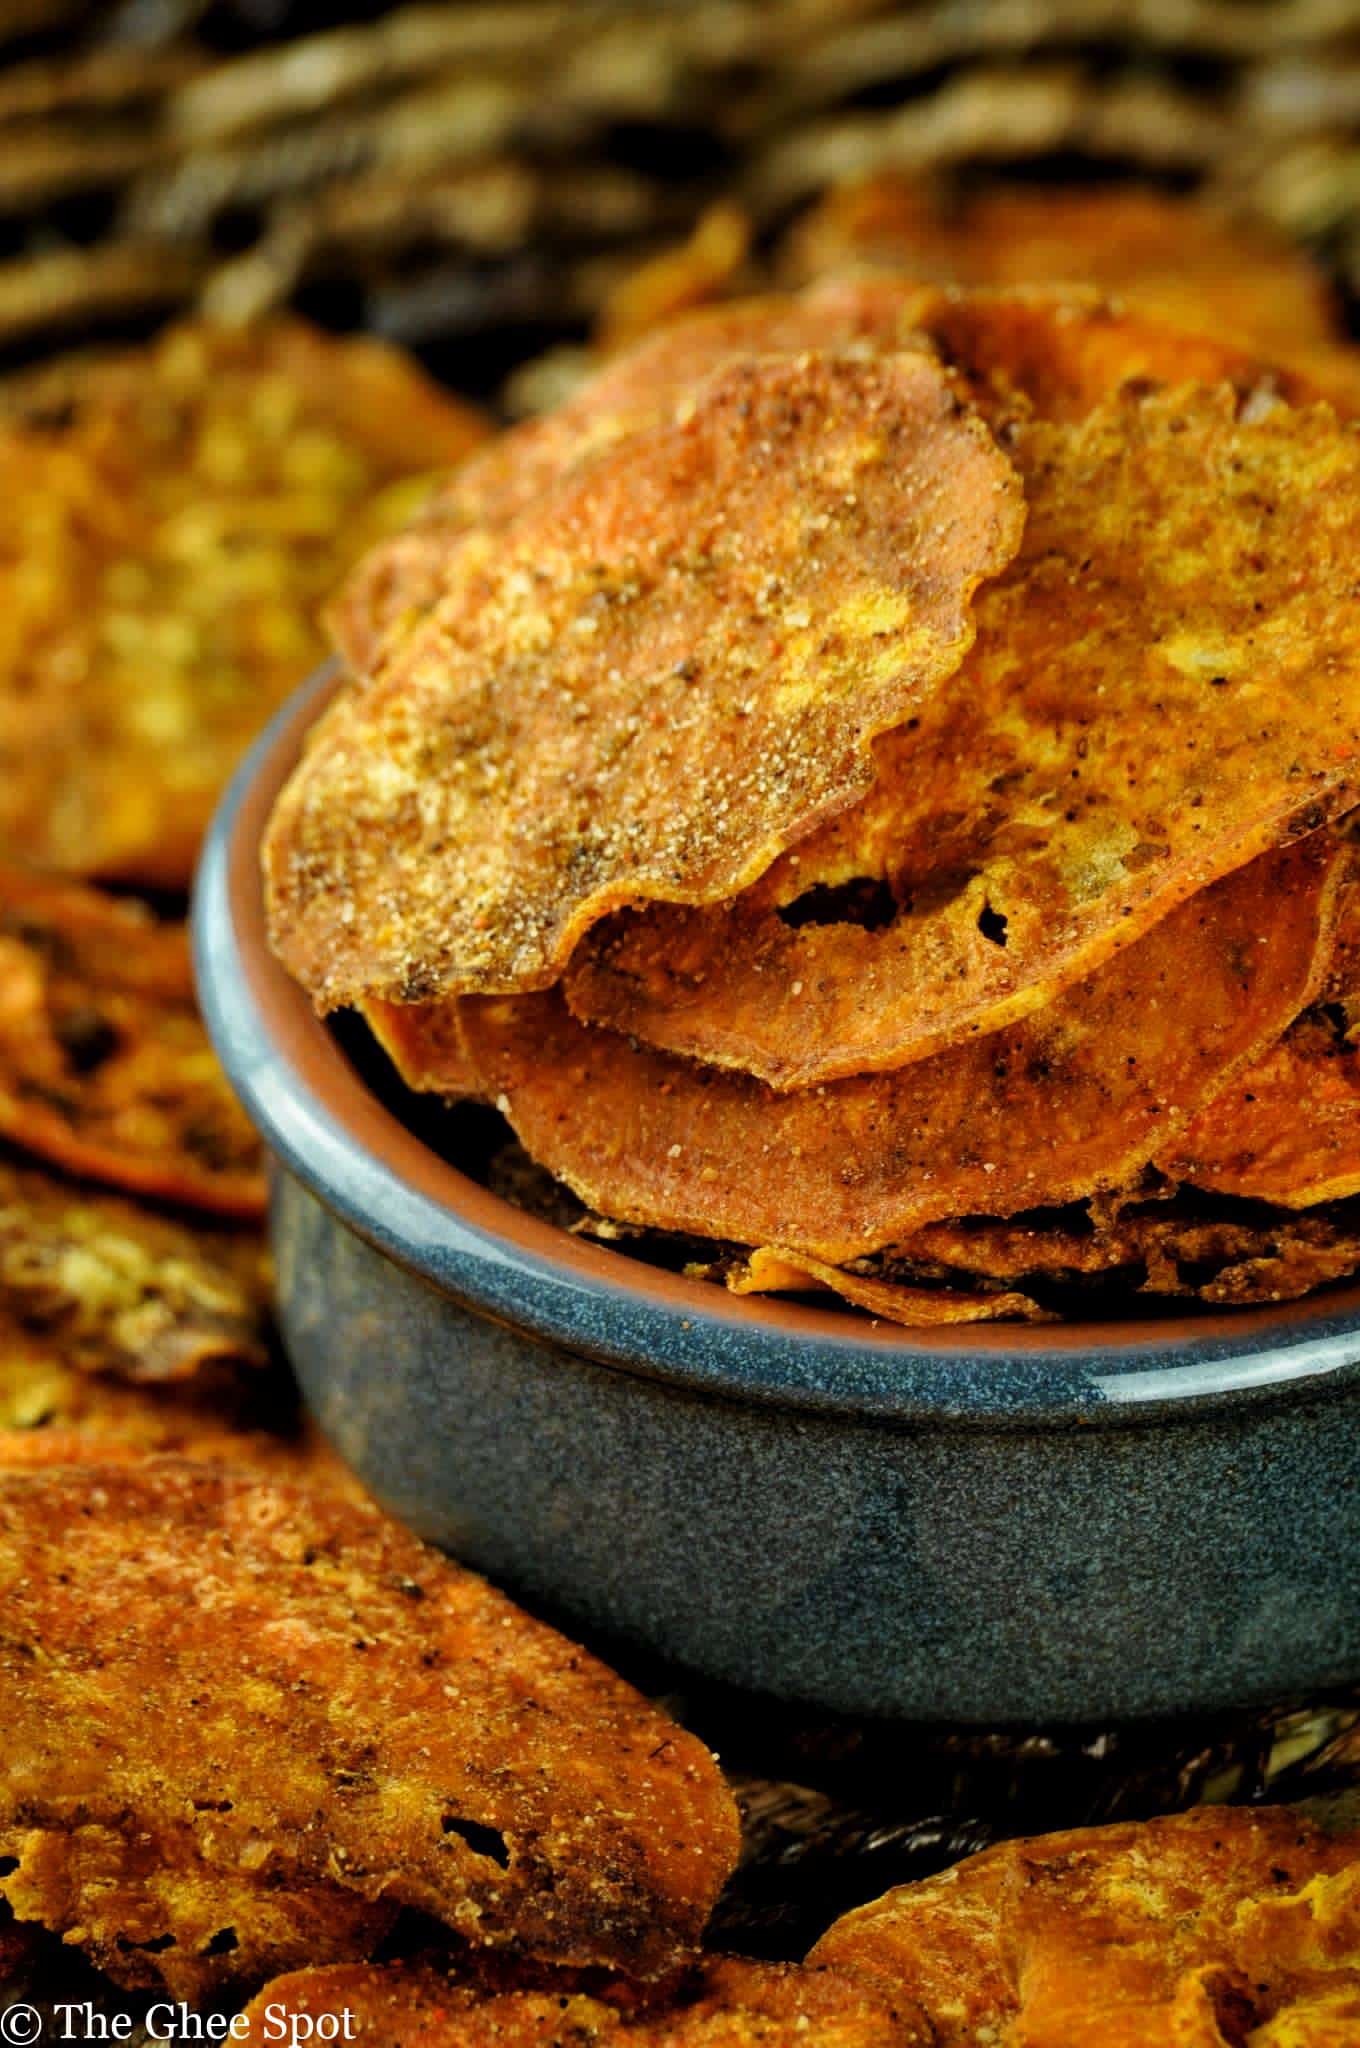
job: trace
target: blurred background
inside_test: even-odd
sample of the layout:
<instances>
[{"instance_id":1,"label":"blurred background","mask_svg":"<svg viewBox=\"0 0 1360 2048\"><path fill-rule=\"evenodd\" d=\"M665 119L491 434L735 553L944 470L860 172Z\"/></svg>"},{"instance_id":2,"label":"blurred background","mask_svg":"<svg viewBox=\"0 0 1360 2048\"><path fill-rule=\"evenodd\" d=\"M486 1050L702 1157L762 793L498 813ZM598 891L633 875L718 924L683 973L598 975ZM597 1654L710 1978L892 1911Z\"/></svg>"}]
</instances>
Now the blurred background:
<instances>
[{"instance_id":1,"label":"blurred background","mask_svg":"<svg viewBox=\"0 0 1360 2048\"><path fill-rule=\"evenodd\" d=\"M581 345L601 328L622 336L665 309L798 270L797 220L825 192L888 176L947 212L990 181L1092 186L1131 181L1173 194L1202 193L1230 215L1254 215L1319 258L1353 321L1360 276L1360 8L1350 0L1000 0L514 0L383 8L350 0L0 0L0 375L66 348L129 340L191 309L235 322L287 306L334 330L367 329L409 347L444 381L519 413L551 402L571 380Z\"/></svg>"}]
</instances>

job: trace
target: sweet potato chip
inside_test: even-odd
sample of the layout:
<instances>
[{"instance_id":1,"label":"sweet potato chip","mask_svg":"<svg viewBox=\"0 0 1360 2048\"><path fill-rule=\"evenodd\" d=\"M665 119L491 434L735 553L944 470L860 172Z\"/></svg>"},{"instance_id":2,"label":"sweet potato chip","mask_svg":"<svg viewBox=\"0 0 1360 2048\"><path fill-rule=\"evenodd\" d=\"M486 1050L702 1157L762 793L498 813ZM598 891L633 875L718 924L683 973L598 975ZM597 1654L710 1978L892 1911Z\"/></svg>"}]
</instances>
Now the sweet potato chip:
<instances>
[{"instance_id":1,"label":"sweet potato chip","mask_svg":"<svg viewBox=\"0 0 1360 2048\"><path fill-rule=\"evenodd\" d=\"M1054 1318L1026 1295L1010 1290L913 1285L899 1279L832 1265L783 1248L764 1247L753 1250L744 1262L726 1276L726 1285L736 1294L828 1291L874 1316L914 1328L999 1320L1046 1321Z\"/></svg>"},{"instance_id":2,"label":"sweet potato chip","mask_svg":"<svg viewBox=\"0 0 1360 2048\"><path fill-rule=\"evenodd\" d=\"M214 1361L260 1366L267 1357L268 1264L261 1240L252 1232L189 1225L163 1217L96 1190L77 1188L39 1171L20 1169L0 1160L0 1311L28 1330L55 1336L71 1363L83 1370L114 1372L125 1378L157 1382L189 1380Z\"/></svg>"},{"instance_id":3,"label":"sweet potato chip","mask_svg":"<svg viewBox=\"0 0 1360 2048\"><path fill-rule=\"evenodd\" d=\"M265 1183L258 1141L217 1063L196 1010L185 928L153 920L142 907L0 863L0 1134L68 1171L136 1192L229 1215L254 1216L264 1211Z\"/></svg>"},{"instance_id":4,"label":"sweet potato chip","mask_svg":"<svg viewBox=\"0 0 1360 2048\"><path fill-rule=\"evenodd\" d=\"M1168 1176L1217 1193L1262 1199L1295 1209L1360 1193L1360 1053L1340 1019L1327 1009L1313 1009L1298 1020L1277 1045L1232 1080L1157 1163Z\"/></svg>"},{"instance_id":5,"label":"sweet potato chip","mask_svg":"<svg viewBox=\"0 0 1360 2048\"><path fill-rule=\"evenodd\" d=\"M888 173L831 191L789 234L780 268L795 285L859 266L885 268L943 284L1001 287L1028 284L1082 284L1125 296L1190 330L1239 335L1282 353L1334 340L1341 328L1332 292L1323 272L1298 247L1262 223L1234 220L1201 203L1143 189L996 188L951 206L915 180Z\"/></svg>"},{"instance_id":6,"label":"sweet potato chip","mask_svg":"<svg viewBox=\"0 0 1360 2048\"><path fill-rule=\"evenodd\" d=\"M1015 552L1023 511L1009 464L939 370L919 355L866 360L811 354L742 362L716 374L667 424L627 440L568 477L503 537L465 545L454 584L375 682L332 707L276 806L265 845L272 932L278 953L322 1008L373 997L412 1002L455 992L546 987L591 922L626 899L715 900L752 881L791 840L861 796L872 778L871 738L909 714L960 661L972 638L971 594Z\"/></svg>"},{"instance_id":7,"label":"sweet potato chip","mask_svg":"<svg viewBox=\"0 0 1360 2048\"><path fill-rule=\"evenodd\" d=\"M880 350L929 347L913 330L913 310L932 296L909 283L875 279L797 298L771 295L746 299L677 321L596 373L558 410L501 434L462 463L412 519L405 531L374 547L358 565L328 610L327 624L347 667L355 676L369 676L410 627L430 612L447 584L454 548L472 529L501 529L571 471L633 432L662 425L684 396L725 364L752 355L797 354L812 349L836 350L869 344Z\"/></svg>"},{"instance_id":8,"label":"sweet potato chip","mask_svg":"<svg viewBox=\"0 0 1360 2048\"><path fill-rule=\"evenodd\" d=\"M1285 1808L1202 1808L1186 1814L1002 1843L926 1881L898 1889L836 1922L808 1959L853 1970L925 2008L939 2048L964 2048L984 2039L1002 2048L1226 2048L1230 2042L1337 2043L1346 2037L1307 2029L1360 1991L1360 1836L1331 1838Z\"/></svg>"},{"instance_id":9,"label":"sweet potato chip","mask_svg":"<svg viewBox=\"0 0 1360 2048\"><path fill-rule=\"evenodd\" d=\"M0 853L83 874L183 890L215 799L243 747L323 652L316 610L361 550L412 512L418 499L395 480L453 462L483 435L483 424L394 352L368 340L335 341L294 322L249 333L198 325L178 329L133 356L85 368L61 416L3 429L7 486L0 533Z\"/></svg>"},{"instance_id":10,"label":"sweet potato chip","mask_svg":"<svg viewBox=\"0 0 1360 2048\"><path fill-rule=\"evenodd\" d=\"M425 1078L432 1069L438 1074L438 1092L448 1100L477 1099L482 1089L479 1078L463 1050L459 1028L459 1005L455 1002L426 1005L408 1005L375 1000L361 1005L365 1022L407 1086L419 1090L429 1085Z\"/></svg>"},{"instance_id":11,"label":"sweet potato chip","mask_svg":"<svg viewBox=\"0 0 1360 2048\"><path fill-rule=\"evenodd\" d=\"M712 1956L651 1992L620 1983L586 1985L568 1976L555 1985L540 1970L525 1989L479 1988L428 1965L356 1965L298 1972L267 1985L247 2009L251 2027L244 2040L258 2048L270 2040L269 2015L350 2013L353 2039L380 2048L592 2048L781 2048L934 2048L925 2020L885 1991L868 1988L852 1974Z\"/></svg>"},{"instance_id":12,"label":"sweet potato chip","mask_svg":"<svg viewBox=\"0 0 1360 2048\"><path fill-rule=\"evenodd\" d=\"M1049 416L1078 417L1127 382L1229 382L1245 396L1273 388L1296 403L1326 397L1360 412L1360 378L1341 347L1317 348L1297 371L1284 371L1248 348L1190 334L1127 308L1114 309L1093 292L983 294L964 299L905 278L882 275L836 280L797 296L755 296L675 321L595 374L557 411L506 432L473 454L426 503L404 531L371 550L354 571L327 614L332 637L352 674L366 677L390 659L406 633L430 612L450 578L452 556L471 530L500 530L572 470L628 435L661 424L684 396L721 366L751 355L799 354L810 349L878 353L939 348L984 386L995 381L1024 390Z\"/></svg>"},{"instance_id":13,"label":"sweet potato chip","mask_svg":"<svg viewBox=\"0 0 1360 2048\"><path fill-rule=\"evenodd\" d=\"M1152 1295L1193 1298L1212 1303L1247 1305L1294 1299L1360 1269L1360 1213L1346 1206L1300 1215L1229 1209L1207 1212L1195 1203L1170 1201L1119 1206L1113 1214L1002 1219L969 1218L928 1225L868 1264L871 1278L905 1286L942 1281L958 1286L1017 1283L1027 1288L1074 1287L1093 1280Z\"/></svg>"},{"instance_id":14,"label":"sweet potato chip","mask_svg":"<svg viewBox=\"0 0 1360 2048\"><path fill-rule=\"evenodd\" d=\"M567 999L580 1018L789 1089L904 1062L1026 1016L1213 879L1355 798L1360 732L1360 611L1354 601L1354 533L1360 529L1360 442L1324 408L1240 413L1226 389L1116 397L1077 422L1039 417L1015 422L1007 443L1025 481L1029 515L1020 556L977 600L978 638L963 667L875 749L879 777L868 798L789 851L736 902L710 908L660 904L618 913L593 930L568 972ZM1048 307L962 304L938 322L984 374L1009 357L1012 373L1065 412L1119 327L1088 315L1066 323Z\"/></svg>"},{"instance_id":15,"label":"sweet potato chip","mask_svg":"<svg viewBox=\"0 0 1360 2048\"><path fill-rule=\"evenodd\" d=\"M1269 1045L1326 972L1336 891L1347 859L1327 832L1263 857L1183 904L1090 977L1007 1031L969 1040L914 1066L780 1095L747 1076L703 1068L574 1021L558 991L522 998L464 1000L460 1047L530 1153L597 1211L623 1221L790 1249L837 1264L898 1240L922 1222L973 1212L1000 1216L1121 1185L1191 1117L1234 1067ZM434 1061L424 1078L438 1088Z\"/></svg>"},{"instance_id":16,"label":"sweet potato chip","mask_svg":"<svg viewBox=\"0 0 1360 2048\"><path fill-rule=\"evenodd\" d=\"M398 1905L438 1917L471 1944L516 1944L546 1956L655 1974L697 1938L737 1852L736 1810L709 1753L602 1665L377 1514L348 1501L173 1459L119 1467L0 1473L0 1687L7 1738L0 1774L0 1856L16 1859L0 1888L18 1916L64 1931L120 1983L165 1986L187 1999L223 1984L258 1985L271 1971L364 1957Z\"/></svg>"}]
</instances>

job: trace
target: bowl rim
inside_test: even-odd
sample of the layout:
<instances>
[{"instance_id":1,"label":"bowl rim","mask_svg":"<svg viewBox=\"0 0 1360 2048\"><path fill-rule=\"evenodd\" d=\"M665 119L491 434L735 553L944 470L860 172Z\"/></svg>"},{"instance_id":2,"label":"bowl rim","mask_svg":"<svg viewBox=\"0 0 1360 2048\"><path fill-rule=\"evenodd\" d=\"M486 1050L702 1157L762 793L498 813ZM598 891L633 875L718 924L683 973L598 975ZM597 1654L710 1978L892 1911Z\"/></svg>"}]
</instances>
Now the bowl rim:
<instances>
[{"instance_id":1,"label":"bowl rim","mask_svg":"<svg viewBox=\"0 0 1360 2048\"><path fill-rule=\"evenodd\" d=\"M258 848L268 814L309 729L342 680L338 663L318 669L282 708L242 762L217 812L200 861L192 912L195 964L207 1027L233 1085L276 1160L362 1239L448 1297L527 1334L624 1372L727 1398L912 1423L1013 1427L1146 1420L1360 1374L1360 1284L1272 1307L1124 1322L957 1326L917 1330L776 1297L734 1297L708 1282L659 1269L534 1218L473 1181L419 1138L371 1091L268 946Z\"/></svg>"}]
</instances>

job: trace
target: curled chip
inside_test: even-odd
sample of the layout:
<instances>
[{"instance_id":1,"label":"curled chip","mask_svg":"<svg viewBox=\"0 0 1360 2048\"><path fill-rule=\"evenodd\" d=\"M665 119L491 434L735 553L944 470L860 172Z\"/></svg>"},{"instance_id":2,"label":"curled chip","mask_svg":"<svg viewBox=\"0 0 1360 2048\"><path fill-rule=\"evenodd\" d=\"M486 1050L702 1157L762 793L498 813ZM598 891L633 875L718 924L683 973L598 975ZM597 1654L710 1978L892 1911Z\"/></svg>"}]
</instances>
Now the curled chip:
<instances>
[{"instance_id":1,"label":"curled chip","mask_svg":"<svg viewBox=\"0 0 1360 2048\"><path fill-rule=\"evenodd\" d=\"M940 1326L998 1320L1046 1321L1053 1317L1033 1300L1017 1291L956 1286L930 1287L883 1274L830 1265L802 1254L777 1247L755 1248L742 1264L727 1275L726 1285L736 1294L827 1291L874 1316L912 1327Z\"/></svg>"},{"instance_id":2,"label":"curled chip","mask_svg":"<svg viewBox=\"0 0 1360 2048\"><path fill-rule=\"evenodd\" d=\"M593 376L561 408L496 437L462 463L416 514L405 531L372 548L354 570L326 615L330 631L350 672L366 677L389 656L405 630L429 613L447 584L456 547L473 529L498 529L531 507L566 474L633 432L662 425L684 396L722 366L743 357L870 346L884 350L928 347L913 329L914 310L928 295L892 280L869 280L820 295L756 297L677 321Z\"/></svg>"},{"instance_id":3,"label":"curled chip","mask_svg":"<svg viewBox=\"0 0 1360 2048\"><path fill-rule=\"evenodd\" d=\"M15 1168L0 1161L0 1311L25 1329L54 1338L72 1364L85 1371L112 1372L129 1379L158 1382L190 1380L209 1364L225 1361L260 1366L266 1361L267 1258L254 1232L188 1226L98 1191L76 1188L39 1171Z\"/></svg>"},{"instance_id":4,"label":"curled chip","mask_svg":"<svg viewBox=\"0 0 1360 2048\"><path fill-rule=\"evenodd\" d=\"M927 1221L972 1213L1004 1215L1122 1185L1189 1120L1238 1064L1258 1056L1314 991L1330 957L1335 898L1347 856L1325 832L1236 871L1178 908L1102 968L1012 1028L961 1044L913 1066L780 1095L748 1076L703 1068L576 1022L559 994L463 1001L459 1046L529 1152L597 1211L615 1219L760 1245L780 1245L835 1265L897 1241ZM437 1058L423 1076L437 1090Z\"/></svg>"},{"instance_id":5,"label":"curled chip","mask_svg":"<svg viewBox=\"0 0 1360 2048\"><path fill-rule=\"evenodd\" d=\"M1001 2048L1163 2048L1171 2042L1327 2048L1350 2037L1323 2024L1360 2011L1360 1836L1329 1837L1288 1808L1199 1808L1186 1814L1001 1843L926 1881L900 1888L837 1921L808 1960L850 1969L924 2008L938 2048L963 2048L985 2039Z\"/></svg>"},{"instance_id":6,"label":"curled chip","mask_svg":"<svg viewBox=\"0 0 1360 2048\"><path fill-rule=\"evenodd\" d=\"M872 778L871 739L908 715L960 661L972 638L970 598L1014 553L1024 513L1009 464L936 366L913 354L871 360L811 354L737 362L688 397L668 424L629 438L572 474L502 536L466 544L449 589L376 680L333 706L276 806L265 845L272 934L280 957L322 1008L375 997L398 1001L549 985L583 930L608 910L635 898L713 901L752 881L790 841L861 797Z\"/></svg>"},{"instance_id":7,"label":"curled chip","mask_svg":"<svg viewBox=\"0 0 1360 2048\"><path fill-rule=\"evenodd\" d=\"M299 1972L267 1985L247 2010L252 2028L242 2037L255 2048L279 2036L269 2033L269 2014L311 2017L346 2011L354 2030L346 2037L381 2048L608 2048L795 2048L933 2048L933 2038L922 2016L892 1994L863 1985L849 1972L815 1969L710 1956L652 1990L616 1983L586 1985L568 1976L555 1983L543 1972L525 1972L525 1988L477 1987L428 1965L354 1965Z\"/></svg>"},{"instance_id":8,"label":"curled chip","mask_svg":"<svg viewBox=\"0 0 1360 2048\"><path fill-rule=\"evenodd\" d=\"M257 1140L218 1066L196 1010L185 928L154 921L141 906L0 865L0 1134L68 1171L142 1194L229 1215L254 1216L264 1211L265 1183Z\"/></svg>"},{"instance_id":9,"label":"curled chip","mask_svg":"<svg viewBox=\"0 0 1360 2048\"><path fill-rule=\"evenodd\" d=\"M434 1916L472 1945L517 1945L547 1957L655 1974L698 1937L737 1852L736 1811L709 1752L600 1664L368 1508L333 1497L173 1459L117 1467L0 1473L0 1694L8 1737L0 1784L0 1890L18 1917L63 1931L116 1980L192 1998L222 1984L257 1985L272 1971L367 1956L399 1905Z\"/></svg>"},{"instance_id":10,"label":"curled chip","mask_svg":"<svg viewBox=\"0 0 1360 2048\"><path fill-rule=\"evenodd\" d=\"M1010 1220L976 1217L929 1224L866 1264L873 1279L906 1287L942 1282L953 1287L1020 1285L1049 1295L1051 1289L1110 1283L1155 1296L1194 1298L1213 1303L1245 1305L1296 1299L1316 1287L1348 1276L1360 1268L1360 1214L1353 1205L1283 1215L1177 1199L1117 1205L1111 1215L1093 1203L1092 1214L1035 1214Z\"/></svg>"},{"instance_id":11,"label":"curled chip","mask_svg":"<svg viewBox=\"0 0 1360 2048\"><path fill-rule=\"evenodd\" d=\"M976 287L1069 283L1089 285L1133 299L1190 330L1239 335L1284 353L1333 340L1340 329L1332 292L1322 272L1297 246L1261 223L1234 220L1202 204L1128 186L1105 190L1030 187L984 191L951 206L918 182L889 173L833 190L787 238L780 269L795 284L857 266L884 268L940 283Z\"/></svg>"},{"instance_id":12,"label":"curled chip","mask_svg":"<svg viewBox=\"0 0 1360 2048\"><path fill-rule=\"evenodd\" d=\"M0 517L0 853L81 874L179 890L187 887L200 837L239 752L324 651L316 611L360 552L417 503L397 480L455 461L483 435L483 425L394 352L372 341L334 341L295 322L248 332L199 325L174 330L143 352L84 370L61 417L3 431L10 484Z\"/></svg>"},{"instance_id":13,"label":"curled chip","mask_svg":"<svg viewBox=\"0 0 1360 2048\"><path fill-rule=\"evenodd\" d=\"M407 1087L420 1090L429 1086L427 1075L436 1072L438 1092L448 1100L477 1099L482 1091L479 1079L463 1049L459 1026L459 1005L455 1002L408 1005L377 1000L362 1005L365 1022Z\"/></svg>"},{"instance_id":14,"label":"curled chip","mask_svg":"<svg viewBox=\"0 0 1360 2048\"><path fill-rule=\"evenodd\" d=\"M1029 514L1020 555L977 599L978 639L960 670L875 747L878 779L866 799L790 850L735 902L716 906L651 905L618 913L591 932L568 973L567 1000L580 1018L789 1089L905 1062L1033 1011L1217 877L1354 799L1360 734L1360 613L1354 599L1354 537L1360 517L1360 441L1323 408L1239 407L1228 390L1187 389L1112 398L1081 419L1019 418L1006 441L1024 480ZM1061 411L1086 374L1084 348L1119 330L1089 317L1070 322L1036 304L1021 323L1011 302L961 306L941 322L987 375L1005 358L1031 382L1024 355L1048 335L1036 372Z\"/></svg>"}]
</instances>

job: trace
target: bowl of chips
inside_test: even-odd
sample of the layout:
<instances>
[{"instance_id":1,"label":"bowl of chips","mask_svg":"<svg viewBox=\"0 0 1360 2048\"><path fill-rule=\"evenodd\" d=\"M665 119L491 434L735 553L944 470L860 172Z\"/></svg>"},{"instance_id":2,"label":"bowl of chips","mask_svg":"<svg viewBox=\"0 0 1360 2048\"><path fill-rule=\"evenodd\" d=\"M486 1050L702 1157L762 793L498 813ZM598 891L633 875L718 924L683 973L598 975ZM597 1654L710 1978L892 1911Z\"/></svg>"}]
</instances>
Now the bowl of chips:
<instances>
[{"instance_id":1,"label":"bowl of chips","mask_svg":"<svg viewBox=\"0 0 1360 2048\"><path fill-rule=\"evenodd\" d=\"M256 747L215 825L195 915L204 1004L229 1072L279 1164L274 1212L284 1332L305 1388L335 1443L391 1510L541 1605L723 1681L852 1713L999 1723L1180 1712L1342 1681L1360 1669L1353 1518L1360 1311L1360 1067L1350 1041L1360 910L1351 827L1360 757L1359 448L1342 388L1076 291L949 291L882 275L696 314L610 362L556 412L485 444L344 589L331 621L344 664L316 678Z\"/></svg>"}]
</instances>

